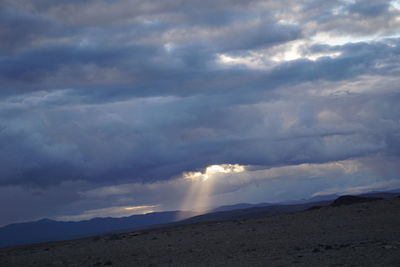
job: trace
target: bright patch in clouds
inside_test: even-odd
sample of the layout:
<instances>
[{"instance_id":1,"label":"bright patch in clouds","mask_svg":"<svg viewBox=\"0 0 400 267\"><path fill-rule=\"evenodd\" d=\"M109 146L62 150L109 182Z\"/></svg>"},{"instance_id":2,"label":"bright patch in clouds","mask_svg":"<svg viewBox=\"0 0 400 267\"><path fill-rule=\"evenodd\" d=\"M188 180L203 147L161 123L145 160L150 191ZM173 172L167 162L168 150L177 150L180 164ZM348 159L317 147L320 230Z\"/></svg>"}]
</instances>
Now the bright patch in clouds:
<instances>
[{"instance_id":1,"label":"bright patch in clouds","mask_svg":"<svg viewBox=\"0 0 400 267\"><path fill-rule=\"evenodd\" d=\"M282 45L279 49L275 54L271 56L271 60L277 62L288 61L300 59L304 57L300 52L300 47L304 45L306 43L303 41L295 41L288 44Z\"/></svg>"},{"instance_id":2,"label":"bright patch in clouds","mask_svg":"<svg viewBox=\"0 0 400 267\"><path fill-rule=\"evenodd\" d=\"M347 44L351 43L364 42L371 42L379 40L381 38L378 33L374 35L362 36L340 35L323 32L324 33L319 33L315 35L311 38L311 40L310 44L323 44L331 46L339 45L338 46Z\"/></svg>"},{"instance_id":3,"label":"bright patch in clouds","mask_svg":"<svg viewBox=\"0 0 400 267\"><path fill-rule=\"evenodd\" d=\"M206 167L205 171L203 172L188 172L183 174L183 177L187 179L193 179L205 181L209 179L210 178L214 178L221 174L238 173L246 171L246 167L238 164L221 164L219 165L213 165Z\"/></svg>"},{"instance_id":4,"label":"bright patch in clouds","mask_svg":"<svg viewBox=\"0 0 400 267\"><path fill-rule=\"evenodd\" d=\"M150 213L156 211L157 205L146 205L142 206L120 206L88 210L79 215L61 216L55 217L56 220L67 221L77 221L86 220L98 217L124 217L133 215Z\"/></svg>"},{"instance_id":5,"label":"bright patch in clouds","mask_svg":"<svg viewBox=\"0 0 400 267\"><path fill-rule=\"evenodd\" d=\"M218 177L227 175L232 174L242 173L246 170L245 166L242 166L238 164L222 164L218 165L212 165L207 167L204 172L189 172L183 174L184 179L188 179L191 180L191 184L189 190L182 203L180 210L185 211L189 210L196 211L200 213L204 213L208 211L211 207L213 199L214 189L214 185L217 181ZM183 217L179 217L179 219L183 219Z\"/></svg>"},{"instance_id":6,"label":"bright patch in clouds","mask_svg":"<svg viewBox=\"0 0 400 267\"><path fill-rule=\"evenodd\" d=\"M263 55L255 52L250 55L242 56L236 56L224 54L221 54L217 55L217 63L223 67L229 67L240 66L245 67L251 69L264 69L267 67L263 59Z\"/></svg>"},{"instance_id":7,"label":"bright patch in clouds","mask_svg":"<svg viewBox=\"0 0 400 267\"><path fill-rule=\"evenodd\" d=\"M103 187L81 193L81 198L91 201L107 197L115 203L122 203L126 201L137 205L114 206L98 209L91 209L79 214L55 217L59 220L81 220L96 217L118 217L164 210L176 210L193 211L199 214L204 213L215 207L241 202L253 203L266 202L274 202L306 198L313 196L336 193L361 193L370 190L383 190L394 187L400 186L400 182L396 178L400 168L394 158L379 159L379 158L365 158L353 159L323 163L308 163L265 168L261 166L245 166L238 164L217 164L206 167L203 172L187 172L175 179L147 184L137 183ZM166 203L171 202L175 204L169 206L165 205L152 204L157 195L157 203ZM382 163L386 166L381 169ZM145 195L146 200L141 202ZM381 177L386 177L382 181Z\"/></svg>"}]
</instances>

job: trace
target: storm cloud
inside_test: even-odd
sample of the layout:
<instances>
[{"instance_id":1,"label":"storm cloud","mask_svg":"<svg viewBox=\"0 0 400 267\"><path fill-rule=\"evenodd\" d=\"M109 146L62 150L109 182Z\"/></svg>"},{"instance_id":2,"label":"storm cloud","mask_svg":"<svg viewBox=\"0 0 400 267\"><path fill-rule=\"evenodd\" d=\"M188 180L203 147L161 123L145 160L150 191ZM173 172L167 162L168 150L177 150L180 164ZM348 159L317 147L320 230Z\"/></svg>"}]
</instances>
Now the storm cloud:
<instances>
[{"instance_id":1,"label":"storm cloud","mask_svg":"<svg viewBox=\"0 0 400 267\"><path fill-rule=\"evenodd\" d=\"M2 0L0 4L0 197L2 218L0 224L46 217L59 218L80 218L103 211L105 216L113 207L128 206L156 207L160 210L181 208L181 201L193 184L184 175L193 172L203 173L212 165L236 164L247 168L243 173L219 174L212 179L214 188L209 200L212 205L228 204L237 201L273 201L309 197L316 194L395 188L399 186L400 126L400 87L400 5L394 1L231 1L127 1L17 1Z\"/></svg>"}]
</instances>

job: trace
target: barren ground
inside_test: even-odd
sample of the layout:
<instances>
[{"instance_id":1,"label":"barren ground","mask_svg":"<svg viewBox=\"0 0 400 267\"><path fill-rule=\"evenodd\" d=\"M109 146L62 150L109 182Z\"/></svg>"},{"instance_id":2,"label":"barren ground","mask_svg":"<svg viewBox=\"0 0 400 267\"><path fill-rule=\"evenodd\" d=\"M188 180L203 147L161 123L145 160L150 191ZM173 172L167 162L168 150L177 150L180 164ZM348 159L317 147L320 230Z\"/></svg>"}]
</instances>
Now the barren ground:
<instances>
[{"instance_id":1,"label":"barren ground","mask_svg":"<svg viewBox=\"0 0 400 267\"><path fill-rule=\"evenodd\" d=\"M66 241L14 247L0 249L0 266L8 267L17 266L400 266L400 198L336 207L329 207L290 214L229 221L203 223L118 234L113 234L88 238Z\"/></svg>"}]
</instances>

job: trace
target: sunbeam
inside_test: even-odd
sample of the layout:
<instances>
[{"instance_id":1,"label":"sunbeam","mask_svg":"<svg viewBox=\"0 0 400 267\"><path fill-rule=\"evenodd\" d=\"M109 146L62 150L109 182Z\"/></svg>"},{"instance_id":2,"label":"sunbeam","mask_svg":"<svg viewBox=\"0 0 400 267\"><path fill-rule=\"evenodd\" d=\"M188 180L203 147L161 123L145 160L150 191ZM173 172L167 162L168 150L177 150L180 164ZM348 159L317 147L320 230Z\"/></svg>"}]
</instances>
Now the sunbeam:
<instances>
[{"instance_id":1,"label":"sunbeam","mask_svg":"<svg viewBox=\"0 0 400 267\"><path fill-rule=\"evenodd\" d=\"M231 173L239 173L245 171L246 167L241 165L235 164L222 164L218 165L211 165L205 168L204 172L188 172L183 174L183 178L188 182L191 183L187 194L183 202L180 211L193 211L197 214L201 214L207 212L210 208L212 200L213 188L215 183L219 176ZM178 217L178 219L185 219L181 213Z\"/></svg>"}]
</instances>

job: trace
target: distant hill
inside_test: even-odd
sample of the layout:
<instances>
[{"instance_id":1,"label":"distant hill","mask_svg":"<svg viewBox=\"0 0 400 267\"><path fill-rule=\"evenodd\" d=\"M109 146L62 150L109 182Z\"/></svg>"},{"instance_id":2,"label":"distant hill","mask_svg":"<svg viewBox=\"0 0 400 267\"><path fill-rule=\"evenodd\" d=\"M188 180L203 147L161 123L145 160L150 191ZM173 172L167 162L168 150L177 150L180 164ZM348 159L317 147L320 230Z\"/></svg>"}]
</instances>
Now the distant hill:
<instances>
[{"instance_id":1,"label":"distant hill","mask_svg":"<svg viewBox=\"0 0 400 267\"><path fill-rule=\"evenodd\" d=\"M257 207L270 206L275 204L267 203L252 204L248 203L237 203L239 204L221 206L214 209L210 212L217 212L234 210L252 208Z\"/></svg>"},{"instance_id":2,"label":"distant hill","mask_svg":"<svg viewBox=\"0 0 400 267\"><path fill-rule=\"evenodd\" d=\"M332 203L332 201L320 201L318 202L313 202L300 204L286 205L279 204L275 205L268 206L254 207L242 209L229 210L213 212L205 214L192 217L176 223L178 224L187 223L193 223L210 221L214 221L236 219L241 219L260 216L265 216L289 213L306 210L314 206L326 206Z\"/></svg>"},{"instance_id":3,"label":"distant hill","mask_svg":"<svg viewBox=\"0 0 400 267\"><path fill-rule=\"evenodd\" d=\"M335 199L339 197L339 195L334 194L330 194L328 195L323 195L312 197L312 198L296 200L289 200L281 202L273 203L259 203L255 204L247 203L237 203L239 204L221 206L214 209L210 212L232 211L231 210L245 209L260 207L274 206L281 205L289 205L302 204L314 202L326 201L330 201Z\"/></svg>"},{"instance_id":4,"label":"distant hill","mask_svg":"<svg viewBox=\"0 0 400 267\"><path fill-rule=\"evenodd\" d=\"M293 204L298 204L314 202L325 201L333 200L339 197L341 195L333 194L328 194L324 195L321 195L315 196L311 198L307 199L295 200L286 201L281 204L288 204L286 205Z\"/></svg>"},{"instance_id":5,"label":"distant hill","mask_svg":"<svg viewBox=\"0 0 400 267\"><path fill-rule=\"evenodd\" d=\"M385 199L394 198L400 196L400 193L396 192L372 192L368 193L357 195L361 197L374 198L381 198Z\"/></svg>"},{"instance_id":6,"label":"distant hill","mask_svg":"<svg viewBox=\"0 0 400 267\"><path fill-rule=\"evenodd\" d=\"M362 203L355 203L363 197L343 197L337 198L338 202L344 200L346 204L335 207L329 205L323 208L272 216L267 216L180 225L172 225L143 230L128 231L72 240L5 248L0 248L0 267L85 266L166 266L170 267L189 266L400 266L400 198L396 198Z\"/></svg>"},{"instance_id":7,"label":"distant hill","mask_svg":"<svg viewBox=\"0 0 400 267\"><path fill-rule=\"evenodd\" d=\"M384 198L378 197L364 197L358 196L344 195L346 196L342 196L333 201L334 202L330 205L333 206L338 206L349 205L357 203L371 202L372 201L381 200Z\"/></svg>"},{"instance_id":8,"label":"distant hill","mask_svg":"<svg viewBox=\"0 0 400 267\"><path fill-rule=\"evenodd\" d=\"M165 212L158 212L141 215L133 215L128 217L116 218L95 218L90 220L75 222L70 222L56 221L48 219L43 219L39 221L13 224L0 228L0 247L25 244L53 241L70 239L84 237L117 231L128 230L139 228L148 227L153 225L169 223L177 221L178 216L190 217L194 213L186 212L170 211Z\"/></svg>"},{"instance_id":9,"label":"distant hill","mask_svg":"<svg viewBox=\"0 0 400 267\"><path fill-rule=\"evenodd\" d=\"M242 204L220 207L215 210L222 210L201 215L193 216L198 213L188 211L184 212L176 211L158 212L141 215L133 215L128 217L116 218L95 218L90 220L75 222L70 222L56 221L48 219L43 219L39 221L13 224L0 228L0 247L25 244L64 240L92 236L107 233L129 231L159 226L178 225L198 222L222 220L245 218L266 215L273 215L294 212L304 210L314 205L328 205L332 201L321 202L292 205L284 205L262 206L267 203L258 204ZM182 217L187 219L177 221Z\"/></svg>"},{"instance_id":10,"label":"distant hill","mask_svg":"<svg viewBox=\"0 0 400 267\"><path fill-rule=\"evenodd\" d=\"M179 211L174 211L158 212L141 215L133 215L128 217L116 218L95 218L90 220L75 222L70 222L56 221L48 219L43 219L39 221L13 224L0 228L0 247L43 242L63 240L85 237L114 232L132 231L140 229L157 227L161 226L178 225L201 222L248 218L252 217L290 213L310 209L318 208L332 204L333 206L368 201L372 198L394 198L400 195L398 192L373 192L362 194L357 197L350 196L342 197L335 195L328 195L315 197L308 200L303 199L298 201L289 201L281 203L261 203L257 204L241 203L233 205L222 206L214 209L210 213L194 216L199 213L187 211L183 212ZM179 218L189 218L180 221Z\"/></svg>"}]
</instances>

